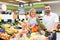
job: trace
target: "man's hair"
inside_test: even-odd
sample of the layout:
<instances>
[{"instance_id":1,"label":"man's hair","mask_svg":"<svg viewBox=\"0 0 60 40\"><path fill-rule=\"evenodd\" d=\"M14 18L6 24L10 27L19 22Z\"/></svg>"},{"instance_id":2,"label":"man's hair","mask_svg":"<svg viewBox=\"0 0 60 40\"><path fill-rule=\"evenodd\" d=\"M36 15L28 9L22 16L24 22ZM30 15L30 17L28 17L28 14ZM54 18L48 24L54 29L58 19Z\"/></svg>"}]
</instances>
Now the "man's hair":
<instances>
[{"instance_id":1,"label":"man's hair","mask_svg":"<svg viewBox=\"0 0 60 40\"><path fill-rule=\"evenodd\" d=\"M49 4L45 4L45 6L51 6Z\"/></svg>"},{"instance_id":2,"label":"man's hair","mask_svg":"<svg viewBox=\"0 0 60 40\"><path fill-rule=\"evenodd\" d=\"M50 6L51 7L49 4L45 4L45 6Z\"/></svg>"}]
</instances>

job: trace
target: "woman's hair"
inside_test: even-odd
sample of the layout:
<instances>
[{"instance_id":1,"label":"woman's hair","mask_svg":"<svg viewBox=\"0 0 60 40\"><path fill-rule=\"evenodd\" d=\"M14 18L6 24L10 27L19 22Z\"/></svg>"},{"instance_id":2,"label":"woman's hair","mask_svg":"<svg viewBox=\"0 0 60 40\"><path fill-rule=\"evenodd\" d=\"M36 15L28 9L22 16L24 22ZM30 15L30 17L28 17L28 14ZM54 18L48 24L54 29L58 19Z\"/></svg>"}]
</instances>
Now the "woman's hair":
<instances>
[{"instance_id":1,"label":"woman's hair","mask_svg":"<svg viewBox=\"0 0 60 40\"><path fill-rule=\"evenodd\" d=\"M37 10L35 8L31 8L29 12L29 16L31 16L31 12L34 10Z\"/></svg>"},{"instance_id":2,"label":"woman's hair","mask_svg":"<svg viewBox=\"0 0 60 40\"><path fill-rule=\"evenodd\" d=\"M16 11L16 9L12 10L15 11Z\"/></svg>"}]
</instances>

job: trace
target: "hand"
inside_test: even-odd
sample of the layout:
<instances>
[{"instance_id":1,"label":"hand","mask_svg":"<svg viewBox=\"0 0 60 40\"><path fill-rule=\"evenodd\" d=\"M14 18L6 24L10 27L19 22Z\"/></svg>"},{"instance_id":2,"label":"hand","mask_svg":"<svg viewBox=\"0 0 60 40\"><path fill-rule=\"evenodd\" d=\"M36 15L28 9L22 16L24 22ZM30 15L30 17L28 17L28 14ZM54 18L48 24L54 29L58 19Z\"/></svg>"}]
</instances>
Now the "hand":
<instances>
[{"instance_id":1,"label":"hand","mask_svg":"<svg viewBox=\"0 0 60 40\"><path fill-rule=\"evenodd\" d=\"M52 32L54 31L50 30L46 30L46 31L51 33Z\"/></svg>"},{"instance_id":2,"label":"hand","mask_svg":"<svg viewBox=\"0 0 60 40\"><path fill-rule=\"evenodd\" d=\"M32 27L34 26L30 27L30 29L34 28Z\"/></svg>"},{"instance_id":3,"label":"hand","mask_svg":"<svg viewBox=\"0 0 60 40\"><path fill-rule=\"evenodd\" d=\"M36 25L34 25L30 27L31 29Z\"/></svg>"},{"instance_id":4,"label":"hand","mask_svg":"<svg viewBox=\"0 0 60 40\"><path fill-rule=\"evenodd\" d=\"M56 28L52 29L57 31L59 29Z\"/></svg>"}]
</instances>

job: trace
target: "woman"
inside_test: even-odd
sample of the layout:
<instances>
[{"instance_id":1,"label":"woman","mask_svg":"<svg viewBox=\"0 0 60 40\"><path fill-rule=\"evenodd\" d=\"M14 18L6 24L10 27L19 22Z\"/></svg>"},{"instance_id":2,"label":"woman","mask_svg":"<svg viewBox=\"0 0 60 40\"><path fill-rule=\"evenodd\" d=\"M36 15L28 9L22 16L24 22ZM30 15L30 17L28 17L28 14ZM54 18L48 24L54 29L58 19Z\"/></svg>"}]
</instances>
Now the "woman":
<instances>
[{"instance_id":1,"label":"woman","mask_svg":"<svg viewBox=\"0 0 60 40\"><path fill-rule=\"evenodd\" d=\"M30 26L31 32L35 32L38 31L38 25L37 27L38 24L36 20L37 16L36 18L36 9L32 8L30 11L30 17L28 19L29 24L30 22Z\"/></svg>"},{"instance_id":2,"label":"woman","mask_svg":"<svg viewBox=\"0 0 60 40\"><path fill-rule=\"evenodd\" d=\"M12 13L12 18L13 16L12 21L12 23L15 23L18 19L18 12L17 14L16 9L14 9Z\"/></svg>"},{"instance_id":3,"label":"woman","mask_svg":"<svg viewBox=\"0 0 60 40\"><path fill-rule=\"evenodd\" d=\"M16 19L18 19L18 13L17 15L16 10L12 11L14 12L13 17L14 21Z\"/></svg>"}]
</instances>

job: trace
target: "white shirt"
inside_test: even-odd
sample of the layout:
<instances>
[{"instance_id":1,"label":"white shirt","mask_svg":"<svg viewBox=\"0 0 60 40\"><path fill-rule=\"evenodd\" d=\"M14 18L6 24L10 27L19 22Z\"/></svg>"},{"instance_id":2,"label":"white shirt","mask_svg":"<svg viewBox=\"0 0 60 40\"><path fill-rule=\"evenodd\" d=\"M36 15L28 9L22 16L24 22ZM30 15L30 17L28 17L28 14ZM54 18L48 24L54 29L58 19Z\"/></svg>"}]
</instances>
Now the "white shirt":
<instances>
[{"instance_id":1,"label":"white shirt","mask_svg":"<svg viewBox=\"0 0 60 40\"><path fill-rule=\"evenodd\" d=\"M43 18L43 23L45 26L47 30L51 30L51 32L54 28L54 24L55 22L59 22L59 19L57 14L51 12L49 16L45 15Z\"/></svg>"}]
</instances>

